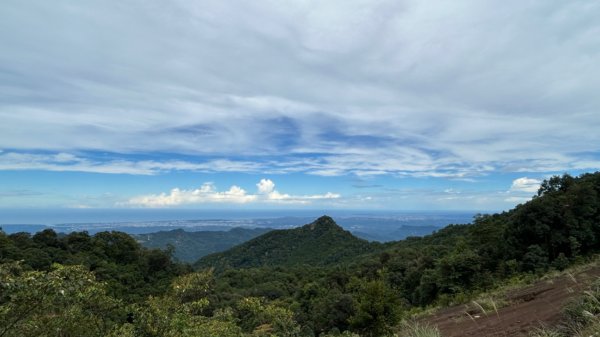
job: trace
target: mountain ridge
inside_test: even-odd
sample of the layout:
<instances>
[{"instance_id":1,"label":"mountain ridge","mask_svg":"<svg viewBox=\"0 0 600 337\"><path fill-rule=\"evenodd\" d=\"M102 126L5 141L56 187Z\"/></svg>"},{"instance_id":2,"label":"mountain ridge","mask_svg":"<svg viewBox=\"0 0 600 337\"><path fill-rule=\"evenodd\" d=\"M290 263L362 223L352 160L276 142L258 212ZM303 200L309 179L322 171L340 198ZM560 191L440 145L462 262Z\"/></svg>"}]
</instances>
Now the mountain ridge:
<instances>
[{"instance_id":1,"label":"mountain ridge","mask_svg":"<svg viewBox=\"0 0 600 337\"><path fill-rule=\"evenodd\" d=\"M206 255L227 250L232 247L272 230L271 228L249 228L235 227L225 231L186 231L183 229L176 229L168 231L161 231L152 233L132 235L143 247L166 249L170 246L174 249L173 256L181 261L191 263Z\"/></svg>"}]
</instances>

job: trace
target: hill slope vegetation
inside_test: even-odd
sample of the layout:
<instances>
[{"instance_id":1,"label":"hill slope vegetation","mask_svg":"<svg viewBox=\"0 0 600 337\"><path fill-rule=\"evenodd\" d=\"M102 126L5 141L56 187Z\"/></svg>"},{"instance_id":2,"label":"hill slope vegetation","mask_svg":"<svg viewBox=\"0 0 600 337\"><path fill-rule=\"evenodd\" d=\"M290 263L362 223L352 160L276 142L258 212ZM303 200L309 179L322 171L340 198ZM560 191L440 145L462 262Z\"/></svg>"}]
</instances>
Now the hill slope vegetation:
<instances>
[{"instance_id":1,"label":"hill slope vegetation","mask_svg":"<svg viewBox=\"0 0 600 337\"><path fill-rule=\"evenodd\" d=\"M213 267L220 270L227 268L244 268L270 266L288 267L301 265L324 266L347 262L361 255L374 252L381 248L381 244L369 242L356 237L336 224L332 217L324 216L311 223L298 228L283 230L274 230L235 247L225 252L208 255L199 260L194 266L198 268Z\"/></svg>"},{"instance_id":2,"label":"hill slope vegetation","mask_svg":"<svg viewBox=\"0 0 600 337\"><path fill-rule=\"evenodd\" d=\"M475 296L504 284L512 278L535 278L553 269L560 270L600 253L600 172L573 177L566 175L545 180L532 200L504 213L477 216L472 224L448 226L429 236L384 244L373 244L356 238L336 225L331 218L323 217L311 224L296 229L270 232L225 252L206 256L196 265L207 269L194 272L170 261L168 252L142 249L135 240L123 233L101 233L92 237L84 233L73 233L60 238L50 230L32 236L22 233L7 235L0 231L0 336L79 336L84 331L91 336L273 336L305 337L326 334L338 336L340 331L348 331L345 336L391 336L400 329L399 322L411 312L432 304L443 306L468 301Z\"/></svg>"}]
</instances>

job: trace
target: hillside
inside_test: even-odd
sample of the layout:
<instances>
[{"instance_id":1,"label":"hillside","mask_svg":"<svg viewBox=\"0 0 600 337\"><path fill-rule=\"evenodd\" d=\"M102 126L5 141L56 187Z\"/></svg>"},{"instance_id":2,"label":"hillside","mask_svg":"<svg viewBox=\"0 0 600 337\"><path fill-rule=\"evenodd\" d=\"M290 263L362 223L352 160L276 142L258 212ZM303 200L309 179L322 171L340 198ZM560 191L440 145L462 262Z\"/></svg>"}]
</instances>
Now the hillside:
<instances>
[{"instance_id":1,"label":"hillside","mask_svg":"<svg viewBox=\"0 0 600 337\"><path fill-rule=\"evenodd\" d=\"M135 239L146 248L153 248L166 249L170 246L174 249L173 256L180 261L191 263L206 255L227 250L228 249L272 230L269 228L241 228L237 227L227 231L203 231L189 232L179 229L168 231L162 231L154 233L134 235Z\"/></svg>"},{"instance_id":2,"label":"hillside","mask_svg":"<svg viewBox=\"0 0 600 337\"><path fill-rule=\"evenodd\" d=\"M534 278L551 270L561 270L600 251L600 172L573 177L566 175L553 177L543 182L537 194L529 201L505 212L478 216L469 225L450 225L422 238L413 237L379 246L369 254L355 255L350 264L330 265L320 269L304 267L289 268L269 267L230 270L216 277L216 286L220 298L215 307L231 305L232 300L248 296L256 296L289 303L294 310L300 324L310 326L316 335L337 328L341 330L349 329L365 335L385 335L397 321L402 311L433 305L444 307L467 301L477 295L503 285L509 280L523 277ZM245 248L235 251L238 257L256 260L267 253L266 249L259 252ZM321 250L311 248L309 252L316 261ZM219 256L210 256L216 263Z\"/></svg>"},{"instance_id":3,"label":"hillside","mask_svg":"<svg viewBox=\"0 0 600 337\"><path fill-rule=\"evenodd\" d=\"M19 233L7 235L0 231L0 308L0 334L13 337L55 335L56 327L47 323L56 322L62 327L90 330L97 336L153 336L207 334L226 337L275 335L308 337L350 331L346 336L388 337L407 328L400 320L434 305L442 310L422 320L438 327L444 336L526 336L540 321L551 326L560 321L562 306L588 286L599 273L597 268L580 273L570 270L558 278L541 278L590 260L600 252L600 176L598 172L574 177L567 175L551 177L543 182L537 194L529 201L505 212L478 216L469 225L450 225L428 236L383 244L365 242L339 227L330 217L323 217L301 228L271 231L224 252L206 256L196 264L197 268L212 267L193 273L186 266L172 263L165 251L141 249L137 242L124 233L74 233L62 237L49 230L33 235ZM584 309L600 322L600 305L588 309L591 297L585 292ZM567 322L590 319L580 307L572 311ZM579 331L599 331L598 323L595 327L577 326L577 333L551 336L590 336ZM509 291L520 280L530 281L531 287ZM600 288L596 288L593 303L600 303ZM495 296L498 289L509 289L507 296ZM38 294L44 294L43 305L37 305ZM67 335L93 335L75 330ZM473 299L486 308L478 312ZM71 315L75 313L92 314L90 318ZM121 303L134 303L133 312ZM34 312L22 319L19 313ZM22 333L24 328L32 328L32 333ZM95 326L100 321L108 322L106 326ZM55 261L70 267L56 266Z\"/></svg>"},{"instance_id":4,"label":"hillside","mask_svg":"<svg viewBox=\"0 0 600 337\"><path fill-rule=\"evenodd\" d=\"M323 216L312 223L298 228L283 230L274 230L235 247L227 251L206 256L202 258L193 265L197 268L214 267L218 269L235 268L290 266L308 265L315 266L326 266L350 261L358 256L376 251L383 246L377 243L372 243L356 237L336 224L334 220L327 216Z\"/></svg>"}]
</instances>

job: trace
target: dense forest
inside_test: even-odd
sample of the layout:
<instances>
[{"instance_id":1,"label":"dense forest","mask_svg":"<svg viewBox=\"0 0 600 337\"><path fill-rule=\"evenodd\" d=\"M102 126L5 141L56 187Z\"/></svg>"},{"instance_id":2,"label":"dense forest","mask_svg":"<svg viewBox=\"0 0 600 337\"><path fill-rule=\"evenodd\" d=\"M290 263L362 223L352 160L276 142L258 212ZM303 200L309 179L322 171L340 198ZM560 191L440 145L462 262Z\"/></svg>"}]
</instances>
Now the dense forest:
<instances>
[{"instance_id":1,"label":"dense forest","mask_svg":"<svg viewBox=\"0 0 600 337\"><path fill-rule=\"evenodd\" d=\"M382 244L368 243L340 229L331 218L325 217L298 229L269 232L226 252L205 257L195 264L195 271L188 265L172 262L171 252L142 248L134 239L123 233L105 232L90 236L84 232L61 235L48 230L33 235L22 233L7 235L0 231L0 336L314 336L333 335L387 336L399 332L398 323L414 309L436 304L442 305L466 300L478 293L496 287L512 277L539 274L551 269L561 270L600 251L600 172L573 177L568 175L556 176L544 181L532 200L504 213L476 216L472 224L448 226L429 236Z\"/></svg>"}]
</instances>

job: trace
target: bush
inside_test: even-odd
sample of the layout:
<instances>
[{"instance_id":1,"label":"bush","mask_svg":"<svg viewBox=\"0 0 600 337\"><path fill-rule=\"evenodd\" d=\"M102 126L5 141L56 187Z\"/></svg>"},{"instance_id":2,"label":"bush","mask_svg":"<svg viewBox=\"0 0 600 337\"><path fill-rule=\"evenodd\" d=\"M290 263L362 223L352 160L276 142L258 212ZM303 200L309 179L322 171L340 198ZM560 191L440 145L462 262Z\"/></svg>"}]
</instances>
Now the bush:
<instances>
[{"instance_id":1,"label":"bush","mask_svg":"<svg viewBox=\"0 0 600 337\"><path fill-rule=\"evenodd\" d=\"M570 264L570 262L568 258L561 252L558 256L552 263L552 267L553 267L556 269L561 271L567 268Z\"/></svg>"}]
</instances>

